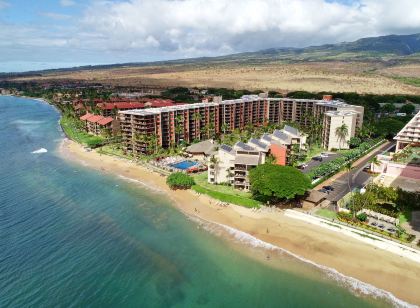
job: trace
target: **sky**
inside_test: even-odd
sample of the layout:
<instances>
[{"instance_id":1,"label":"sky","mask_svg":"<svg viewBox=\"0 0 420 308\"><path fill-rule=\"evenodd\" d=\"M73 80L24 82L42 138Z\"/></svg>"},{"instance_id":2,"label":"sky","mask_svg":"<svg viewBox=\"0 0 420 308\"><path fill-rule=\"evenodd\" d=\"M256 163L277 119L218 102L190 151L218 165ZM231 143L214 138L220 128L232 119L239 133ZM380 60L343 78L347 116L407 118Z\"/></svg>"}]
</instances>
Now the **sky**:
<instances>
[{"instance_id":1,"label":"sky","mask_svg":"<svg viewBox=\"0 0 420 308\"><path fill-rule=\"evenodd\" d=\"M364 37L394 34L407 34L420 33L420 0L145 0L0 0L0 72L12 72L87 65L150 61L221 55L280 47L301 47L355 40Z\"/></svg>"}]
</instances>

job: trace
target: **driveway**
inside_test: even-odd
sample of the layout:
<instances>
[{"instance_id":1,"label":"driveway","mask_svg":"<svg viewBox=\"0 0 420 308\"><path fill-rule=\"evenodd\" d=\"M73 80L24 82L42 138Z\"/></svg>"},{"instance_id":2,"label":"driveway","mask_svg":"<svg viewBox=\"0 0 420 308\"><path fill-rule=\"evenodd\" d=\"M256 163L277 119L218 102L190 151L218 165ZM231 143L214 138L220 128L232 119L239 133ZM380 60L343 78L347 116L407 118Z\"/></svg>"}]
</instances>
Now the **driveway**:
<instances>
[{"instance_id":1,"label":"driveway","mask_svg":"<svg viewBox=\"0 0 420 308\"><path fill-rule=\"evenodd\" d=\"M353 164L354 169L351 170L350 175L350 184L351 190L364 187L368 183L371 178L371 175L363 170L363 169L369 162L373 157L380 153L388 151L395 147L395 142L391 142L383 145L361 158ZM332 186L335 190L328 194L327 199L331 201L336 202L345 196L349 192L350 192L348 183L349 181L349 175L345 172L341 172L332 180L321 184L315 188L320 190L321 186L328 185Z\"/></svg>"}]
</instances>

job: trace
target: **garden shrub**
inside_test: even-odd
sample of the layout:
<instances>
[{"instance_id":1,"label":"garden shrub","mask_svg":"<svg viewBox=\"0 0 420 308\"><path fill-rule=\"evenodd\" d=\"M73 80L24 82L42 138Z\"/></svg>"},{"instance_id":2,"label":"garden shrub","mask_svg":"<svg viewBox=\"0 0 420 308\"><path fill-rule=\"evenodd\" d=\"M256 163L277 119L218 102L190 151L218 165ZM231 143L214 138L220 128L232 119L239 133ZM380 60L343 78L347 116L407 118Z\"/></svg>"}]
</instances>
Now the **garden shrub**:
<instances>
[{"instance_id":1,"label":"garden shrub","mask_svg":"<svg viewBox=\"0 0 420 308\"><path fill-rule=\"evenodd\" d=\"M349 150L345 152L339 157L326 163L323 163L316 167L311 170L308 174L309 177L313 179L326 176L330 174L334 173L338 171L342 168L345 163L356 160L366 153L365 152L380 141L380 139L373 139L362 143L356 148Z\"/></svg>"},{"instance_id":2,"label":"garden shrub","mask_svg":"<svg viewBox=\"0 0 420 308\"><path fill-rule=\"evenodd\" d=\"M365 213L361 213L356 216L358 220L363 222L367 220L367 214Z\"/></svg>"},{"instance_id":3,"label":"garden shrub","mask_svg":"<svg viewBox=\"0 0 420 308\"><path fill-rule=\"evenodd\" d=\"M338 219L346 221L352 221L353 219L353 217L351 213L342 212L338 212L337 215Z\"/></svg>"},{"instance_id":4,"label":"garden shrub","mask_svg":"<svg viewBox=\"0 0 420 308\"><path fill-rule=\"evenodd\" d=\"M174 190L177 189L188 189L192 187L195 183L194 179L190 176L181 172L175 172L168 176L166 182L169 187Z\"/></svg>"}]
</instances>

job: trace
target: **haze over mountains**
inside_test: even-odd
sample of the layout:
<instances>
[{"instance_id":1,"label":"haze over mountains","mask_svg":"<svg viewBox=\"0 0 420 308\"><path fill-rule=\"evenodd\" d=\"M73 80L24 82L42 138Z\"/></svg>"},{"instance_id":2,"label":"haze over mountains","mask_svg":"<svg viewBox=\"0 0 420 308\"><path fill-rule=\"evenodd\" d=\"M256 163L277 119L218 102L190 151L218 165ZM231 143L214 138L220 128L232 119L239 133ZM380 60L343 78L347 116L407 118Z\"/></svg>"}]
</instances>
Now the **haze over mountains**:
<instances>
[{"instance_id":1,"label":"haze over mountains","mask_svg":"<svg viewBox=\"0 0 420 308\"><path fill-rule=\"evenodd\" d=\"M70 68L42 70L38 72L64 71L84 69L93 69L114 68L124 66L139 66L169 64L190 64L204 62L234 61L271 60L298 61L350 60L368 60L389 61L390 59L409 60L404 57L420 53L420 33L408 35L391 35L376 37L363 38L353 42L346 42L335 44L328 44L317 46L312 46L301 48L293 48L287 47L273 48L252 52L239 53L215 57L204 57L185 59L150 62L139 62L103 65L90 65ZM24 75L25 73L13 73L9 75ZM420 54L419 58L413 57L413 61L420 59Z\"/></svg>"},{"instance_id":2,"label":"haze over mountains","mask_svg":"<svg viewBox=\"0 0 420 308\"><path fill-rule=\"evenodd\" d=\"M301 48L274 48L253 52L248 52L215 57L206 57L154 62L144 62L80 67L11 74L4 74L0 77L18 80L74 80L124 86L156 86L161 87L176 86L217 87L289 91L294 90L374 93L382 94L390 93L420 94L420 33L410 35L392 35L359 39L358 41Z\"/></svg>"}]
</instances>

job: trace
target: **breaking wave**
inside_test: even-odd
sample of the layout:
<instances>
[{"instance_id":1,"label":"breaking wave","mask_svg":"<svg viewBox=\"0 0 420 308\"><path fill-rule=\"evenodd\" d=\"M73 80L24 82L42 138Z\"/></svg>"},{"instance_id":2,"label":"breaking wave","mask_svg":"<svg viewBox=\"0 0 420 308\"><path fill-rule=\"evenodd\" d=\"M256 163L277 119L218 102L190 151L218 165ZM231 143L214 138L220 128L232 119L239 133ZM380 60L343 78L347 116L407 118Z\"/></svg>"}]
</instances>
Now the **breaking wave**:
<instances>
[{"instance_id":1,"label":"breaking wave","mask_svg":"<svg viewBox=\"0 0 420 308\"><path fill-rule=\"evenodd\" d=\"M216 235L221 236L227 233L235 242L256 248L260 248L266 250L279 252L290 256L300 261L315 267L325 273L330 278L342 285L350 288L353 293L357 295L362 294L362 295L371 296L384 299L392 304L396 307L419 307L408 303L394 296L391 292L381 289L352 277L344 275L333 268L318 264L312 261L302 257L285 249L263 241L249 234L226 225L205 221L199 218L192 218L192 220L197 222L207 231Z\"/></svg>"},{"instance_id":2,"label":"breaking wave","mask_svg":"<svg viewBox=\"0 0 420 308\"><path fill-rule=\"evenodd\" d=\"M122 175L118 175L118 177L128 182L129 182L133 183L138 184L151 191L157 192L160 193L164 193L164 191L151 185L146 183L139 180L128 177Z\"/></svg>"},{"instance_id":3,"label":"breaking wave","mask_svg":"<svg viewBox=\"0 0 420 308\"><path fill-rule=\"evenodd\" d=\"M34 154L38 154L47 153L48 151L48 150L44 148L39 148L41 149L36 150L30 153Z\"/></svg>"}]
</instances>

